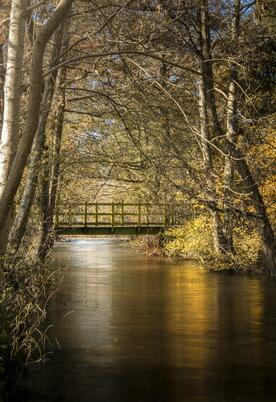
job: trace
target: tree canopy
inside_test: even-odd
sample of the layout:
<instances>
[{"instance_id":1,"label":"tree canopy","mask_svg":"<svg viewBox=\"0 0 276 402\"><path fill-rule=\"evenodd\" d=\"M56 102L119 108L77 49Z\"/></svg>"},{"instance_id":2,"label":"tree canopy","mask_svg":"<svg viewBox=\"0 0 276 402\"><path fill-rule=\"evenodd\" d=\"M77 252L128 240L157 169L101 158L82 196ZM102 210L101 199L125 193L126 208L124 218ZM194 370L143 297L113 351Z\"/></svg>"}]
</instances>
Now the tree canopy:
<instances>
[{"instance_id":1,"label":"tree canopy","mask_svg":"<svg viewBox=\"0 0 276 402\"><path fill-rule=\"evenodd\" d=\"M193 219L206 226L213 255L231 259L245 251L240 246L253 232L260 249L255 258L262 258L264 271L275 275L274 211L275 189L274 153L275 143L273 126L275 122L275 11L272 1L224 0L116 0L106 1L64 0L54 1L2 0L1 5L0 68L1 120L0 167L0 232L1 254L17 253L34 219L39 237L38 254L43 259L53 241L55 210L59 202L74 203L99 200L123 200L182 204L183 222L196 230Z\"/></svg>"}]
</instances>

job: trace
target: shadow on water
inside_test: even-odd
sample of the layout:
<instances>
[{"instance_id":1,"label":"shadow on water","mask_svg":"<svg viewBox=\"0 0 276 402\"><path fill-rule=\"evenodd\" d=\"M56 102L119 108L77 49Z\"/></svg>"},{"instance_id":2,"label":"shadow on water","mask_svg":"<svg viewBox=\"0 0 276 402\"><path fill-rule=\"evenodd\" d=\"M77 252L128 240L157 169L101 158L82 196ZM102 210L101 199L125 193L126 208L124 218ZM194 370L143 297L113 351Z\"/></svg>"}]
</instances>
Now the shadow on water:
<instances>
[{"instance_id":1,"label":"shadow on water","mask_svg":"<svg viewBox=\"0 0 276 402\"><path fill-rule=\"evenodd\" d=\"M94 402L180 402L185 401L216 402L231 401L248 402L276 401L276 283L266 278L230 276L203 272L190 263L154 260L138 254L127 243L114 240L93 240L59 244L55 248L56 262L66 270L61 290L51 303L48 320L53 326L50 333L52 340L56 338L62 349L54 341L43 367L31 369L28 384L39 396L35 400Z\"/></svg>"}]
</instances>

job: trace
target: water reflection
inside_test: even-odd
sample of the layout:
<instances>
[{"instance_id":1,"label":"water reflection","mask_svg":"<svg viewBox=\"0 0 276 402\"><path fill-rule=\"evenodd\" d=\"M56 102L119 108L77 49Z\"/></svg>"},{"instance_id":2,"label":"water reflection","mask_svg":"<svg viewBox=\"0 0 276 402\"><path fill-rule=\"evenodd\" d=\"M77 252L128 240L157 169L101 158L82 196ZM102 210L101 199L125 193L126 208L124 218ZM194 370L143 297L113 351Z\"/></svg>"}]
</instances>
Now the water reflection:
<instances>
[{"instance_id":1,"label":"water reflection","mask_svg":"<svg viewBox=\"0 0 276 402\"><path fill-rule=\"evenodd\" d=\"M56 337L63 348L50 357L46 365L39 371L34 369L30 379L33 387L42 388L46 400L109 402L153 402L204 401L208 402L233 401L274 401L276 397L276 333L276 303L275 298L276 284L267 279L233 276L202 272L191 264L153 260L135 253L127 243L110 240L94 240L58 245L55 252L58 263L65 267L65 278L60 292L52 303L49 313L49 322L53 323L52 337Z\"/></svg>"}]
</instances>

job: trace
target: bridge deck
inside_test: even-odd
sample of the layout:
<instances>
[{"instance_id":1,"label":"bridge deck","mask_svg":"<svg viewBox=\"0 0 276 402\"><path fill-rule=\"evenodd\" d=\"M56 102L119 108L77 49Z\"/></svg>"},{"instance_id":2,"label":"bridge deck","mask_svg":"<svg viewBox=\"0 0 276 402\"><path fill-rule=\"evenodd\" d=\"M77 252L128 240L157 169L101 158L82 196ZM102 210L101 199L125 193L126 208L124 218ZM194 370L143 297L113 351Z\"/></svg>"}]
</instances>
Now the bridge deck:
<instances>
[{"instance_id":1,"label":"bridge deck","mask_svg":"<svg viewBox=\"0 0 276 402\"><path fill-rule=\"evenodd\" d=\"M137 235L154 234L158 234L164 230L164 226L104 226L92 226L88 227L78 226L60 226L55 228L58 235Z\"/></svg>"}]
</instances>

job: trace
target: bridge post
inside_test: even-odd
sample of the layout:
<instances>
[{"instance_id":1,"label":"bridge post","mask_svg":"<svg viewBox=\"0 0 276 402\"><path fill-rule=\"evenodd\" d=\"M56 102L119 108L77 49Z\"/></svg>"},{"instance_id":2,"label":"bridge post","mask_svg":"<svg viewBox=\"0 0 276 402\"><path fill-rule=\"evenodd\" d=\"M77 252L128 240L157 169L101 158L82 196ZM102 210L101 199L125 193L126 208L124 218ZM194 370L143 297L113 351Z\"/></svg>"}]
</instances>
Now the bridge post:
<instances>
[{"instance_id":1,"label":"bridge post","mask_svg":"<svg viewBox=\"0 0 276 402\"><path fill-rule=\"evenodd\" d=\"M73 206L69 205L68 215L69 225L70 226L72 226L72 207Z\"/></svg>"},{"instance_id":2,"label":"bridge post","mask_svg":"<svg viewBox=\"0 0 276 402\"><path fill-rule=\"evenodd\" d=\"M112 211L111 220L112 232L114 231L115 217L115 209L114 202L112 202Z\"/></svg>"},{"instance_id":3,"label":"bridge post","mask_svg":"<svg viewBox=\"0 0 276 402\"><path fill-rule=\"evenodd\" d=\"M98 226L98 204L96 201L95 206L95 226Z\"/></svg>"},{"instance_id":4,"label":"bridge post","mask_svg":"<svg viewBox=\"0 0 276 402\"><path fill-rule=\"evenodd\" d=\"M84 228L86 234L87 228L87 202L85 202L84 207Z\"/></svg>"},{"instance_id":5,"label":"bridge post","mask_svg":"<svg viewBox=\"0 0 276 402\"><path fill-rule=\"evenodd\" d=\"M121 220L122 226L124 226L124 222L125 224L124 219L124 202L122 199L121 206Z\"/></svg>"},{"instance_id":6,"label":"bridge post","mask_svg":"<svg viewBox=\"0 0 276 402\"><path fill-rule=\"evenodd\" d=\"M138 231L140 231L141 221L141 200L139 200L138 209Z\"/></svg>"}]
</instances>

